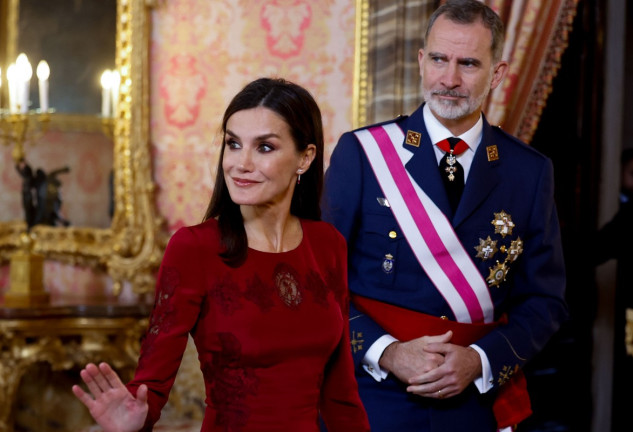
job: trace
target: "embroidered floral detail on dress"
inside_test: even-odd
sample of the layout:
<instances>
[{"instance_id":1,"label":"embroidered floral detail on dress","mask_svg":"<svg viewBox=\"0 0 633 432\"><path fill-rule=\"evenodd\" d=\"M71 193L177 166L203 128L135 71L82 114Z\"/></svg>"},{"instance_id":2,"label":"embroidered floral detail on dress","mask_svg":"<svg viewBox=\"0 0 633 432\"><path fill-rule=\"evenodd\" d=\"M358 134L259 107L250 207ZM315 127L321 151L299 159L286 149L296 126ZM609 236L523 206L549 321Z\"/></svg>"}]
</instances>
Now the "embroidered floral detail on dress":
<instances>
[{"instance_id":1,"label":"embroidered floral detail on dress","mask_svg":"<svg viewBox=\"0 0 633 432\"><path fill-rule=\"evenodd\" d=\"M225 274L223 278L218 281L210 290L210 299L216 303L221 312L229 316L241 307L239 286L230 276L230 274Z\"/></svg>"},{"instance_id":2,"label":"embroidered floral detail on dress","mask_svg":"<svg viewBox=\"0 0 633 432\"><path fill-rule=\"evenodd\" d=\"M180 275L176 268L172 267L164 267L161 272L157 285L154 306L150 319L148 331L146 333L142 342L142 351L147 353L152 351L154 342L159 333L169 331L172 324L172 316L175 310L172 300L176 289L180 283ZM141 362L143 357L138 360Z\"/></svg>"},{"instance_id":3,"label":"embroidered floral detail on dress","mask_svg":"<svg viewBox=\"0 0 633 432\"><path fill-rule=\"evenodd\" d=\"M275 293L275 287L269 284L265 284L256 273L253 278L247 281L244 297L248 300L259 306L261 310L265 312L271 309L274 305L273 297Z\"/></svg>"},{"instance_id":4,"label":"embroidered floral detail on dress","mask_svg":"<svg viewBox=\"0 0 633 432\"><path fill-rule=\"evenodd\" d=\"M258 394L258 379L253 368L241 367L241 353L242 349L240 341L232 333L219 333L218 336L221 347L219 352L214 354L212 362L205 365L205 374L210 378L210 399L217 412L215 424L227 432L237 432L242 430L247 423L250 415L250 407L244 403L247 396Z\"/></svg>"},{"instance_id":5,"label":"embroidered floral detail on dress","mask_svg":"<svg viewBox=\"0 0 633 432\"><path fill-rule=\"evenodd\" d=\"M329 289L323 280L318 272L312 270L308 272L306 280L306 285L305 289L312 293L315 303L327 308L328 306L327 297Z\"/></svg>"},{"instance_id":6,"label":"embroidered floral detail on dress","mask_svg":"<svg viewBox=\"0 0 633 432\"><path fill-rule=\"evenodd\" d=\"M297 273L292 267L284 263L280 263L275 268L273 274L273 279L277 288L279 296L287 306L293 308L298 306L302 302L303 297L299 287Z\"/></svg>"}]
</instances>

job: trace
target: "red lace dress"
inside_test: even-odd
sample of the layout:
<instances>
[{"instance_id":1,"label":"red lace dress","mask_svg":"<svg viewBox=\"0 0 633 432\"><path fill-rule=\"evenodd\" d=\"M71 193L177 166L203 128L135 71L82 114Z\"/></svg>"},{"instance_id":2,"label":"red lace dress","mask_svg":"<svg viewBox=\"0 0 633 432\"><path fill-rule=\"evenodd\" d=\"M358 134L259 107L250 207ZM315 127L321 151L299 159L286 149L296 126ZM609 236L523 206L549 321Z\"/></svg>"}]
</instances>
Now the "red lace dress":
<instances>
[{"instance_id":1,"label":"red lace dress","mask_svg":"<svg viewBox=\"0 0 633 432\"><path fill-rule=\"evenodd\" d=\"M202 431L293 431L318 431L318 417L320 413L330 432L369 431L367 417L358 395L349 343L346 270L346 247L343 237L328 223L302 220L303 240L295 250L281 253L266 253L249 249L246 262L237 269L224 264L218 255L220 242L217 221L209 220L199 225L181 229L174 234L166 250L159 273L155 303L134 379L127 386L133 394L142 382L149 387L149 412L145 430L149 430L158 419L171 389L190 333L195 341L205 381L207 405Z\"/></svg>"}]
</instances>

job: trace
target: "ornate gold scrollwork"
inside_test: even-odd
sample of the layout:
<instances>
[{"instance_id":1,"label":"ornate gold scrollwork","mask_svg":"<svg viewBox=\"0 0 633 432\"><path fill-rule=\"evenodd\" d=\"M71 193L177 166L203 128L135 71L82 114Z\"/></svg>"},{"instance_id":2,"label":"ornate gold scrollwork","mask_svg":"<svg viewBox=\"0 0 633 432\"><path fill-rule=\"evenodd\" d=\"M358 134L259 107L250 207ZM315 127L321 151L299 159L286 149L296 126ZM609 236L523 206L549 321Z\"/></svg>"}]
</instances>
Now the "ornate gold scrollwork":
<instances>
[{"instance_id":1,"label":"ornate gold scrollwork","mask_svg":"<svg viewBox=\"0 0 633 432\"><path fill-rule=\"evenodd\" d=\"M25 373L34 365L41 362L49 364L53 371L69 370L75 367L81 367L90 362L96 363L106 361L116 369L130 376L136 364L140 346L140 339L148 324L147 312L141 309L128 312L122 311L117 314L126 316L107 316L104 312L90 314L104 316L72 316L82 314L72 310L52 309L48 312L44 309L33 310L33 316L20 316L13 318L1 316L0 323L0 431L13 431L11 418L16 394ZM40 311L54 315L36 316Z\"/></svg>"},{"instance_id":2,"label":"ornate gold scrollwork","mask_svg":"<svg viewBox=\"0 0 633 432\"><path fill-rule=\"evenodd\" d=\"M55 227L39 225L32 228L33 252L51 259L74 265L91 267L104 271L112 277L115 294L119 292L124 282L129 281L134 292L141 294L151 293L154 289L154 273L162 257L167 238L163 220L157 213L155 206L155 186L152 177L149 131L149 8L153 3L146 0L117 0L116 65L121 74L120 100L113 127L114 153L114 214L111 227L106 229L83 227ZM7 261L20 244L20 236L25 230L25 224L21 222L0 223L0 261Z\"/></svg>"}]
</instances>

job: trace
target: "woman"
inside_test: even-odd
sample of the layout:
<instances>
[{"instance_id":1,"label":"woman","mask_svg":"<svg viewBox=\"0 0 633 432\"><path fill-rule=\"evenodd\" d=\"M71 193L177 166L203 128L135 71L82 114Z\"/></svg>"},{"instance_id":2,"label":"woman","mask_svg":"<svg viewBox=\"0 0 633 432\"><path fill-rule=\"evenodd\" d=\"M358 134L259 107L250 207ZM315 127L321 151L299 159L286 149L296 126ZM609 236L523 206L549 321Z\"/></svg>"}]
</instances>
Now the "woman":
<instances>
[{"instance_id":1,"label":"woman","mask_svg":"<svg viewBox=\"0 0 633 432\"><path fill-rule=\"evenodd\" d=\"M324 148L320 109L307 90L284 80L263 78L252 82L233 98L224 115L222 126L224 140L213 195L202 224L178 230L169 242L159 273L154 310L133 381L125 386L107 364L89 364L80 373L92 396L75 385L72 390L106 432L149 430L158 419L172 386L190 332L195 342L205 381L207 404L202 431L318 431L319 414L330 431L369 431L366 414L358 396L349 346L345 241L331 225L319 221Z\"/></svg>"}]
</instances>

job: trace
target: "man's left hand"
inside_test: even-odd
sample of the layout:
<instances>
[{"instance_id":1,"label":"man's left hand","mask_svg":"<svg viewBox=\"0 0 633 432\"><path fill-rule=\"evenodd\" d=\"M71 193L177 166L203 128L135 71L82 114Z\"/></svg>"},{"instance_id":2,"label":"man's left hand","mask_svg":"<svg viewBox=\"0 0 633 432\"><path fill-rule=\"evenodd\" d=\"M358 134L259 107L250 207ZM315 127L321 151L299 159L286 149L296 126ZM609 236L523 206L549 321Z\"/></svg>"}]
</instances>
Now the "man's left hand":
<instances>
[{"instance_id":1,"label":"man's left hand","mask_svg":"<svg viewBox=\"0 0 633 432\"><path fill-rule=\"evenodd\" d=\"M453 344L447 343L433 343L424 348L427 352L442 354L445 358L444 363L436 368L430 371L410 379L407 391L425 397L440 399L455 396L459 394L475 379L482 374L481 361L479 355L474 349Z\"/></svg>"}]
</instances>

